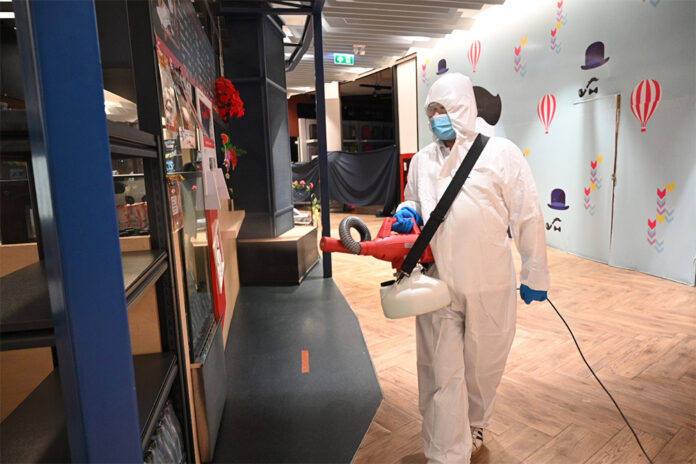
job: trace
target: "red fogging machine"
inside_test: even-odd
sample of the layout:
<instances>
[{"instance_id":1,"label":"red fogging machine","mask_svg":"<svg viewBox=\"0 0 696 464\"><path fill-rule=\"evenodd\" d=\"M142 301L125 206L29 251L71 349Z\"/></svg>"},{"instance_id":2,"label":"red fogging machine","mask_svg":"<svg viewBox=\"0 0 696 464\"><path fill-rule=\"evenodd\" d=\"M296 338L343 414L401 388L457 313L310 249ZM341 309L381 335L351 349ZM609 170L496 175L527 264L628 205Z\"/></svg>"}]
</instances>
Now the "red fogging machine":
<instances>
[{"instance_id":1,"label":"red fogging machine","mask_svg":"<svg viewBox=\"0 0 696 464\"><path fill-rule=\"evenodd\" d=\"M419 235L420 230L414 220L414 226L410 234L396 234L391 232L391 227L398 220L386 217L376 239L372 240L368 227L360 218L353 216L348 216L341 221L338 228L340 239L325 237L321 239L320 246L321 250L327 252L338 252L351 254L372 256L378 259L391 262L393 268L399 270L406 257ZM434 262L434 258L429 245L418 262L425 264ZM360 235L360 242L356 242L351 235L351 229L356 229Z\"/></svg>"}]
</instances>

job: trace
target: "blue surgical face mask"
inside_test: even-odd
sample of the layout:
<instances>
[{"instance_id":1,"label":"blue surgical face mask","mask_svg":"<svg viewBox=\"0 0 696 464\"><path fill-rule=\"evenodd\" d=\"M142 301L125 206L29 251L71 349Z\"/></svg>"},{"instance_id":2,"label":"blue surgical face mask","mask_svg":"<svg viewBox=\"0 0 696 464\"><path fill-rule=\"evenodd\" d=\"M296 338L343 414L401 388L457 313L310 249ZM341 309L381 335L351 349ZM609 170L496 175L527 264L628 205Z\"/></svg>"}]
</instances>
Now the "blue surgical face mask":
<instances>
[{"instance_id":1,"label":"blue surgical face mask","mask_svg":"<svg viewBox=\"0 0 696 464\"><path fill-rule=\"evenodd\" d=\"M456 132L455 132L450 119L447 114L437 114L431 118L430 122L431 128L436 137L440 140L447 141L452 140L456 138Z\"/></svg>"}]
</instances>

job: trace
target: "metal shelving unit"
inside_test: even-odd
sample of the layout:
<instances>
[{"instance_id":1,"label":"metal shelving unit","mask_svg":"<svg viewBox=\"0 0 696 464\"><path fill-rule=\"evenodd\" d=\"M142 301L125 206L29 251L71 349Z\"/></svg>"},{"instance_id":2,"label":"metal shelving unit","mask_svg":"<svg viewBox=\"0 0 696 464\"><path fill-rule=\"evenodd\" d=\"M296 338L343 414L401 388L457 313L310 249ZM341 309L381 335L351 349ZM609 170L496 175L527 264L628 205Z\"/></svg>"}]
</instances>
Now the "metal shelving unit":
<instances>
[{"instance_id":1,"label":"metal shelving unit","mask_svg":"<svg viewBox=\"0 0 696 464\"><path fill-rule=\"evenodd\" d=\"M0 307L0 350L25 349L46 346L55 346L55 336L44 263L38 262L0 278L0 292L3 296L3 303ZM167 254L163 251L148 250L122 253L123 274L127 306L129 310L162 275L168 267Z\"/></svg>"},{"instance_id":2,"label":"metal shelving unit","mask_svg":"<svg viewBox=\"0 0 696 464\"><path fill-rule=\"evenodd\" d=\"M34 185L40 210L39 262L0 278L3 302L0 306L0 346L2 350L54 346L54 370L0 425L0 457L3 462L140 461L167 400L171 399L183 427L184 456L192 457L187 382L182 353L183 349L171 245L171 220L160 132L142 123L144 113L159 115L160 109L156 97L138 99L141 121L139 129L105 120L94 2L36 2L13 0L22 62L26 114L14 111L10 123L2 122L2 152L25 153L33 166ZM116 213L113 209L113 177L109 159L142 158L147 196L151 250L120 253ZM162 353L131 356L127 311L150 289L155 288L160 328L153 336L161 338ZM130 38L142 38L131 46L132 54L142 53L144 41L153 42L151 22L144 24L135 10L149 7L149 2L135 1L128 5ZM134 80L139 93L158 86L158 74L154 66L154 47L149 47L150 66L133 57ZM66 56L80 63L80 73L62 74ZM58 20L66 32L47 33ZM118 270L124 275L122 288L112 276ZM80 173L70 174L79 165Z\"/></svg>"},{"instance_id":3,"label":"metal shelving unit","mask_svg":"<svg viewBox=\"0 0 696 464\"><path fill-rule=\"evenodd\" d=\"M68 441L65 412L60 385L60 369L56 368L0 425L3 439L0 454L5 462L70 462L70 450ZM0 351L55 346L56 338L44 262L37 262L0 278L0 292L3 296L3 303L0 307ZM145 450L159 416L177 378L179 368L176 355L170 352L133 356L142 445ZM159 280L169 268L168 252L164 250L122 252L122 270L127 310L131 309ZM109 122L110 144L113 158L143 157L156 160L158 152L154 137L138 130ZM26 122L23 127L19 124L13 124L13 147L29 151ZM23 112L13 112L12 120L19 121L27 116Z\"/></svg>"},{"instance_id":4,"label":"metal shelving unit","mask_svg":"<svg viewBox=\"0 0 696 464\"><path fill-rule=\"evenodd\" d=\"M2 461L7 462L70 462L71 458L66 425L66 417L61 390L59 369L56 369L27 397L23 403L8 416L2 424ZM175 356L169 353L154 353L156 354L135 355L133 359L142 446L145 449L156 425L156 420L163 408L178 373L178 368Z\"/></svg>"},{"instance_id":5,"label":"metal shelving unit","mask_svg":"<svg viewBox=\"0 0 696 464\"><path fill-rule=\"evenodd\" d=\"M382 121L372 121L344 120L342 124L343 137L342 142L344 151L362 152L366 146L370 146L374 149L382 148L388 145L394 144L393 131L393 123ZM369 128L370 137L366 138L362 132L365 127ZM384 135L393 137L391 138L383 138ZM383 137L375 137L376 133Z\"/></svg>"}]
</instances>

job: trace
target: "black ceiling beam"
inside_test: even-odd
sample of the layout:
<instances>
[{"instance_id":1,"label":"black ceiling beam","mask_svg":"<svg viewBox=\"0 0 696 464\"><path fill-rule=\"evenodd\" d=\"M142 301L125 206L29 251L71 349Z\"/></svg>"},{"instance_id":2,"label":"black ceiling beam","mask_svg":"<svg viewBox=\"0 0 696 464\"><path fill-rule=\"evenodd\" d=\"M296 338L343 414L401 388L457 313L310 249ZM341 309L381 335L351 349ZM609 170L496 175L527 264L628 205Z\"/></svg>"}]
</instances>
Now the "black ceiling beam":
<instances>
[{"instance_id":1,"label":"black ceiling beam","mask_svg":"<svg viewBox=\"0 0 696 464\"><path fill-rule=\"evenodd\" d=\"M305 21L302 37L298 45L293 44L295 48L285 65L286 73L292 71L300 62L303 56L307 50L314 37L312 23L312 16L308 15Z\"/></svg>"},{"instance_id":2,"label":"black ceiling beam","mask_svg":"<svg viewBox=\"0 0 696 464\"><path fill-rule=\"evenodd\" d=\"M232 14L256 14L279 15L310 15L312 12L312 7L284 8L275 8L261 7L257 8L249 7L229 7L221 6L219 11L221 15Z\"/></svg>"}]
</instances>

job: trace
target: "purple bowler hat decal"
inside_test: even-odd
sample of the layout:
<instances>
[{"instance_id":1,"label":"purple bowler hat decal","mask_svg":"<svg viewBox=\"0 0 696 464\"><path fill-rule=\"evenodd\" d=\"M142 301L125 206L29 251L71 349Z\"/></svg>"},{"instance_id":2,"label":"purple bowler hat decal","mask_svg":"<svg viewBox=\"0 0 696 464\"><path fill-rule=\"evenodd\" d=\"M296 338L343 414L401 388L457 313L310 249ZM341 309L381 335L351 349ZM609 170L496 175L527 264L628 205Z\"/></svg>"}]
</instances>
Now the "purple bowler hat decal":
<instances>
[{"instance_id":1,"label":"purple bowler hat decal","mask_svg":"<svg viewBox=\"0 0 696 464\"><path fill-rule=\"evenodd\" d=\"M438 63L438 70L436 73L437 75L441 75L445 73L450 69L448 68L447 67L446 61L445 59L441 59Z\"/></svg>"},{"instance_id":2,"label":"purple bowler hat decal","mask_svg":"<svg viewBox=\"0 0 696 464\"><path fill-rule=\"evenodd\" d=\"M548 205L550 208L558 210L567 210L569 207L569 205L566 205L565 193L562 189L558 188L551 191L551 201Z\"/></svg>"},{"instance_id":3,"label":"purple bowler hat decal","mask_svg":"<svg viewBox=\"0 0 696 464\"><path fill-rule=\"evenodd\" d=\"M604 45L602 41L597 41L588 46L585 53L585 64L580 66L582 70L587 70L591 69L596 68L606 63L609 59L609 57L604 58Z\"/></svg>"}]
</instances>

